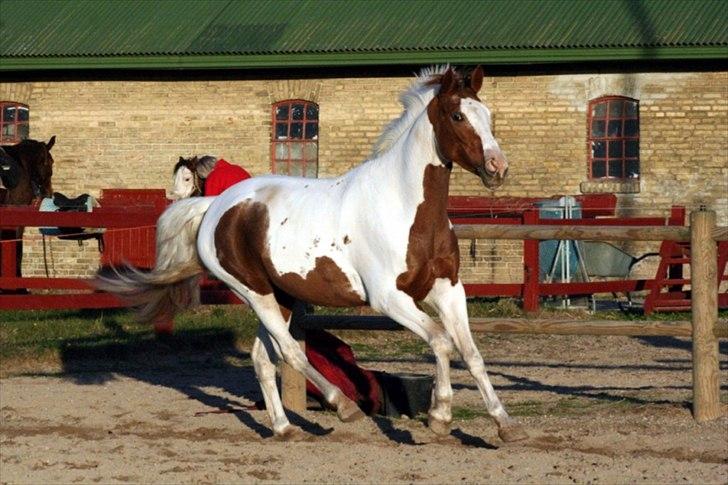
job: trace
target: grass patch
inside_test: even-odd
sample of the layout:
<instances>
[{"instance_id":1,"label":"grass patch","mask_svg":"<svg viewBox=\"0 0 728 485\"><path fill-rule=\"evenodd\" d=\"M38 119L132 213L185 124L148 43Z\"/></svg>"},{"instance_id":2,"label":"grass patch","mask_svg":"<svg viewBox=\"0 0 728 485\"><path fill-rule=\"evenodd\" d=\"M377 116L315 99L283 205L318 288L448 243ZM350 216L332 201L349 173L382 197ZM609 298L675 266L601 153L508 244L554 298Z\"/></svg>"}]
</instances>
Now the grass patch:
<instances>
[{"instance_id":1,"label":"grass patch","mask_svg":"<svg viewBox=\"0 0 728 485\"><path fill-rule=\"evenodd\" d=\"M246 306L231 305L227 306L206 306L178 315L175 321L175 335L166 339L156 337L151 326L136 323L128 310L123 309L47 311L0 311L0 375L15 371L19 366L25 370L54 364L59 365L73 358L100 361L140 361L146 355L174 354L183 358L185 352L192 354L205 350L249 349L256 334L258 322L254 313ZM359 359L374 359L386 357L431 356L430 346L410 332L335 331L351 345ZM638 313L617 311L592 314L579 310L544 310L537 316L543 318L592 318L612 320L684 320L690 318L690 313L655 313L647 317ZM468 301L469 313L472 317L503 318L516 318L525 316L514 299L475 298ZM361 313L362 309L315 307L315 313L344 315ZM520 338L524 336L488 335L489 340ZM728 320L728 310L719 311L719 319ZM235 362L244 362L246 358L238 355ZM537 412L525 406L523 412Z\"/></svg>"},{"instance_id":2,"label":"grass patch","mask_svg":"<svg viewBox=\"0 0 728 485\"><path fill-rule=\"evenodd\" d=\"M65 311L11 311L2 313L0 328L0 373L6 374L16 368L24 369L33 368L34 363L41 367L59 367L70 360L111 361L147 362L146 357L154 355L194 353L205 350L249 348L256 334L257 318L247 307L237 306L203 307L194 311L186 312L175 319L175 334L167 338L157 338L150 325L136 323L128 310L118 309Z\"/></svg>"},{"instance_id":3,"label":"grass patch","mask_svg":"<svg viewBox=\"0 0 728 485\"><path fill-rule=\"evenodd\" d=\"M509 415L516 417L553 416L572 416L593 413L598 410L618 411L636 408L641 405L629 399L616 400L595 398L575 397L568 397L552 402L530 400L518 402L509 402L507 408ZM488 417L487 410L480 408L461 407L455 406L452 410L453 421L466 421L482 417Z\"/></svg>"}]
</instances>

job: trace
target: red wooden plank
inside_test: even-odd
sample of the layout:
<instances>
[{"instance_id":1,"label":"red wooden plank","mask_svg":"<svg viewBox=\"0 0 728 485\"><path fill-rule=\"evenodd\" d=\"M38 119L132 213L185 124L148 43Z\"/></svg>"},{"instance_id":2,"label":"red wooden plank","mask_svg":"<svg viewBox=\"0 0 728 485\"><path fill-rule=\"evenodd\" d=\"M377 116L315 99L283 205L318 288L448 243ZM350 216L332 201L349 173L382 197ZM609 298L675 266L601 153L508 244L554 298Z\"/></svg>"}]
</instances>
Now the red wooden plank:
<instances>
[{"instance_id":1,"label":"red wooden plank","mask_svg":"<svg viewBox=\"0 0 728 485\"><path fill-rule=\"evenodd\" d=\"M156 222L161 212L128 208L99 208L91 212L40 212L31 207L7 207L0 207L0 219L3 228L10 228L22 226L27 227L75 227L100 228L122 228L152 226L156 226Z\"/></svg>"},{"instance_id":2,"label":"red wooden plank","mask_svg":"<svg viewBox=\"0 0 728 485\"><path fill-rule=\"evenodd\" d=\"M42 295L8 295L0 294L0 310L7 310L13 309L18 310L23 310L32 309L36 310L57 309L100 308L106 308L125 307L124 303L112 295L107 293L88 293L82 294Z\"/></svg>"},{"instance_id":3,"label":"red wooden plank","mask_svg":"<svg viewBox=\"0 0 728 485\"><path fill-rule=\"evenodd\" d=\"M0 277L0 289L78 289L89 290L94 288L91 284L92 279L76 278L55 278L33 277Z\"/></svg>"},{"instance_id":4,"label":"red wooden plank","mask_svg":"<svg viewBox=\"0 0 728 485\"><path fill-rule=\"evenodd\" d=\"M540 275L539 248L539 240L523 240L524 284L522 299L522 305L525 312L536 312L539 308L540 293L539 284ZM539 218L536 208L528 211L524 215L524 223L528 224L532 224L537 222Z\"/></svg>"}]
</instances>

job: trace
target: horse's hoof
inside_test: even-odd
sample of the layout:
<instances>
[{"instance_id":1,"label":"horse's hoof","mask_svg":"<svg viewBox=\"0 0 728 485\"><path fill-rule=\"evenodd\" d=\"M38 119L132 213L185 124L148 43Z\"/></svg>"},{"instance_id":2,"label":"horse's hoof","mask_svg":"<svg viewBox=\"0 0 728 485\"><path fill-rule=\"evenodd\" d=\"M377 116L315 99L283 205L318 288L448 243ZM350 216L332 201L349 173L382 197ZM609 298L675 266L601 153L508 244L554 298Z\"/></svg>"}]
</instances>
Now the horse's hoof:
<instances>
[{"instance_id":1,"label":"horse's hoof","mask_svg":"<svg viewBox=\"0 0 728 485\"><path fill-rule=\"evenodd\" d=\"M365 417L365 415L357 405L353 401L346 399L338 406L337 411L338 418L343 422L351 422L359 420Z\"/></svg>"},{"instance_id":2,"label":"horse's hoof","mask_svg":"<svg viewBox=\"0 0 728 485\"><path fill-rule=\"evenodd\" d=\"M517 424L513 424L511 425L499 427L498 434L500 438L503 442L512 442L524 440L529 437L526 431L521 425Z\"/></svg>"},{"instance_id":3,"label":"horse's hoof","mask_svg":"<svg viewBox=\"0 0 728 485\"><path fill-rule=\"evenodd\" d=\"M274 433L273 439L277 441L293 442L300 441L304 440L307 436L301 428L294 426L289 424L280 431Z\"/></svg>"},{"instance_id":4,"label":"horse's hoof","mask_svg":"<svg viewBox=\"0 0 728 485\"><path fill-rule=\"evenodd\" d=\"M432 432L439 436L446 436L450 434L451 430L451 421L446 421L435 418L432 416L428 416L428 426Z\"/></svg>"}]
</instances>

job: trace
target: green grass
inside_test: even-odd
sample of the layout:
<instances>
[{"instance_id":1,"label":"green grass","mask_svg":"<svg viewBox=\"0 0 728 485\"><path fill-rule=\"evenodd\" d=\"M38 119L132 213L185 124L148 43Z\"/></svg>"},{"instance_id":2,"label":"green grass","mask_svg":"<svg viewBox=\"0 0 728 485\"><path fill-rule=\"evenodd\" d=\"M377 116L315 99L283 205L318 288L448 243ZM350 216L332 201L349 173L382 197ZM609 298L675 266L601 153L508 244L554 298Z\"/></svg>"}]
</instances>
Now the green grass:
<instances>
[{"instance_id":1,"label":"green grass","mask_svg":"<svg viewBox=\"0 0 728 485\"><path fill-rule=\"evenodd\" d=\"M136 323L129 311L122 309L59 311L0 311L0 374L10 371L20 363L23 368L32 368L33 363L64 362L71 358L93 360L141 360L147 355L194 353L204 349L249 349L257 330L257 318L246 306L208 306L178 315L175 321L175 334L170 338L158 339L150 326ZM359 358L366 359L397 356L430 356L431 352L427 344L413 334L405 333L358 331L342 331L337 333L350 343ZM542 310L540 317L652 320L683 320L691 318L689 313L656 313L647 317L638 314L618 312L601 312L593 315L583 311L570 311ZM525 316L513 299L481 299L468 300L469 312L472 317L513 318ZM358 309L315 308L316 313L341 315L359 313ZM728 319L728 311L720 311L720 319Z\"/></svg>"},{"instance_id":2,"label":"green grass","mask_svg":"<svg viewBox=\"0 0 728 485\"><path fill-rule=\"evenodd\" d=\"M257 318L248 308L239 306L207 307L180 315L175 320L175 335L162 340L155 336L151 326L135 322L131 313L126 310L34 311L5 311L0 314L0 371L6 372L14 366L26 367L32 361L44 363L75 358L91 360L119 359L138 360L143 359L145 354L175 353L223 347L239 347L252 344L257 328Z\"/></svg>"},{"instance_id":3,"label":"green grass","mask_svg":"<svg viewBox=\"0 0 728 485\"><path fill-rule=\"evenodd\" d=\"M608 399L580 397L566 397L553 402L541 401L534 401L508 402L508 413L515 417L550 416L570 416L591 413L597 410L606 409L613 411L621 410L641 406L636 401L628 399L616 400ZM465 421L488 416L485 409L453 406L452 413L454 421Z\"/></svg>"}]
</instances>

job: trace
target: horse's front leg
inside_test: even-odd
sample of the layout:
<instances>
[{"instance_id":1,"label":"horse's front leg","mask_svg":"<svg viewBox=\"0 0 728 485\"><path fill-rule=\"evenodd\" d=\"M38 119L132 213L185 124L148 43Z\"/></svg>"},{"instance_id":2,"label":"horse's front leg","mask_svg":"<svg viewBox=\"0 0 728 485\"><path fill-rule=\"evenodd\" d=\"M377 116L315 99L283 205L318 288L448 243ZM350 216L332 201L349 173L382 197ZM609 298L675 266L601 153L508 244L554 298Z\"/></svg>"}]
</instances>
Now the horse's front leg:
<instances>
[{"instance_id":1,"label":"horse's front leg","mask_svg":"<svg viewBox=\"0 0 728 485\"><path fill-rule=\"evenodd\" d=\"M498 434L503 441L516 441L529 437L524 429L512 418L508 414L497 396L486 372L483 359L475 343L469 328L465 292L461 282L453 285L449 279L442 278L437 280L425 301L436 309L440 316L444 327L449 334L475 380L483 398L488 412L498 425Z\"/></svg>"},{"instance_id":2,"label":"horse's front leg","mask_svg":"<svg viewBox=\"0 0 728 485\"><path fill-rule=\"evenodd\" d=\"M376 305L375 309L381 311L425 340L430 346L435 356L436 362L436 373L430 408L428 415L428 424L432 431L439 435L449 435L452 418L451 412L452 392L450 377L450 354L453 349L452 341L444 329L418 308L413 299L401 291L393 290L386 299L382 306Z\"/></svg>"}]
</instances>

